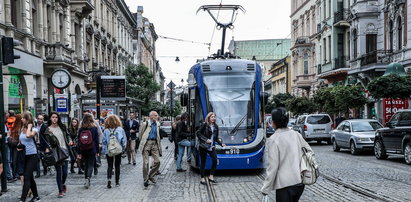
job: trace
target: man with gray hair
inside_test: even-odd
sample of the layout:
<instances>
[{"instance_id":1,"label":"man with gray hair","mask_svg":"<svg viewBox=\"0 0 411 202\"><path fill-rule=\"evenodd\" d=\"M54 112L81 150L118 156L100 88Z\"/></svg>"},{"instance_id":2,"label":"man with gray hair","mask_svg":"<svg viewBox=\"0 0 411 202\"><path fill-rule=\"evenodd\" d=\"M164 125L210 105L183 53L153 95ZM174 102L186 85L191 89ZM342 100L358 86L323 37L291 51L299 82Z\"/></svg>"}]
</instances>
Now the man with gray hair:
<instances>
[{"instance_id":1,"label":"man with gray hair","mask_svg":"<svg viewBox=\"0 0 411 202\"><path fill-rule=\"evenodd\" d=\"M140 145L138 149L142 151L143 159L143 171L144 185L146 188L149 184L148 183L149 179L152 183L156 183L154 177L158 171L160 166L160 156L162 155L161 146L161 141L159 132L160 130L160 123L156 120L158 120L158 113L152 110L149 115L149 120L140 125L139 133ZM150 171L149 160L149 155L150 153L154 161Z\"/></svg>"}]
</instances>

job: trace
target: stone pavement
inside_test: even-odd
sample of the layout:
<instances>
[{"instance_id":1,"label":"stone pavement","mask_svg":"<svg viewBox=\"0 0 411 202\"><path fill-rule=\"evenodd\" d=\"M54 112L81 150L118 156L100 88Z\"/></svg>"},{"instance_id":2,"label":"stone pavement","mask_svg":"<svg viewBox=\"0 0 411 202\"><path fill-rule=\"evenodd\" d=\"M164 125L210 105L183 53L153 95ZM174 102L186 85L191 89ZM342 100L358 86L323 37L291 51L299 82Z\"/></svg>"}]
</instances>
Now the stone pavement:
<instances>
[{"instance_id":1,"label":"stone pavement","mask_svg":"<svg viewBox=\"0 0 411 202\"><path fill-rule=\"evenodd\" d=\"M137 166L127 164L127 158L122 159L120 187L106 188L106 181L107 166L104 158L97 176L93 176L90 189L83 188L84 180L83 175L70 174L67 180L68 192L62 200L57 198L57 188L54 176L43 176L36 180L42 201L88 201L94 202L135 201L175 201L182 202L186 201L201 202L210 201L207 188L199 183L200 177L198 170L191 170L184 159L182 168L189 169L185 172L176 172L176 166L173 157L174 146L165 138L162 142L164 156L161 158L160 175L157 176L157 183L146 188L143 186L142 171L142 159L141 154L137 154ZM325 145L311 144L321 168L321 173L362 190L370 192L390 201L411 201L409 194L411 187L411 167L404 164L402 159L394 158L384 161L377 160L372 154L364 154L356 156L350 155L348 151L333 152L331 146ZM262 171L250 170L240 171L223 171L217 172L216 179L218 183L214 185L216 201L260 201L262 196L260 191L265 173ZM341 184L329 180L322 175L316 184L306 187L300 201L379 201ZM17 201L21 193L20 181L9 184L9 191L0 196L0 201ZM274 202L275 196L275 191L271 191L270 197Z\"/></svg>"}]
</instances>

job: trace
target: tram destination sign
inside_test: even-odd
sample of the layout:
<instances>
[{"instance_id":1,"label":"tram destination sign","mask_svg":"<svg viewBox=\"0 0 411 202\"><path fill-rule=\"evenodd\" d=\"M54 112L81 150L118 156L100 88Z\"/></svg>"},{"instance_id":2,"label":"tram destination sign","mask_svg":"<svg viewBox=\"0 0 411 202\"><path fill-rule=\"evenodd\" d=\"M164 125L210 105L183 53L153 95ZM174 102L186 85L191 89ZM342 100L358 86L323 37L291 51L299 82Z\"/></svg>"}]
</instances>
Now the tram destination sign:
<instances>
[{"instance_id":1,"label":"tram destination sign","mask_svg":"<svg viewBox=\"0 0 411 202\"><path fill-rule=\"evenodd\" d=\"M107 99L116 100L125 100L126 98L126 85L125 76L101 76L101 99L109 100Z\"/></svg>"}]
</instances>

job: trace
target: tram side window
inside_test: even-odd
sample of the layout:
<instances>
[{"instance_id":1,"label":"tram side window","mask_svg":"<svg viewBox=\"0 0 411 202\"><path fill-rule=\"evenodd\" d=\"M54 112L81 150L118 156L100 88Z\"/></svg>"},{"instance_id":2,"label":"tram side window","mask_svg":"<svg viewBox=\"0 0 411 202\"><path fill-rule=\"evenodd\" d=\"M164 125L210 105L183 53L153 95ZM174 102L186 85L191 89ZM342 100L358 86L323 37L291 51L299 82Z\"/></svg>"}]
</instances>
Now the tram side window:
<instances>
[{"instance_id":1,"label":"tram side window","mask_svg":"<svg viewBox=\"0 0 411 202\"><path fill-rule=\"evenodd\" d=\"M195 104L194 110L195 118L194 122L196 131L204 121L202 107L200 96L198 90L196 93L196 97L199 99L195 99L194 106Z\"/></svg>"}]
</instances>

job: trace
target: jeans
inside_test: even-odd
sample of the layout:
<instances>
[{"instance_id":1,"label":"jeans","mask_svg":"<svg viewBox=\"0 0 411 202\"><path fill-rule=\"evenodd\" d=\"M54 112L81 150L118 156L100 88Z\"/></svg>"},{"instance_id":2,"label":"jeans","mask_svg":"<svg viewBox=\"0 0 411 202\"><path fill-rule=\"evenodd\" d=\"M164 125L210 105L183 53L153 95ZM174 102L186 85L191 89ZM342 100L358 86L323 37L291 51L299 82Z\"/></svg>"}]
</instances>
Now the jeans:
<instances>
[{"instance_id":1,"label":"jeans","mask_svg":"<svg viewBox=\"0 0 411 202\"><path fill-rule=\"evenodd\" d=\"M25 158L24 180L23 188L21 198L24 201L26 198L28 194L28 191L31 190L33 194L34 197L37 197L38 195L36 183L34 179L33 172L35 169L38 161L39 161L37 153L32 155L26 155Z\"/></svg>"},{"instance_id":2,"label":"jeans","mask_svg":"<svg viewBox=\"0 0 411 202\"><path fill-rule=\"evenodd\" d=\"M120 174L121 156L123 154L119 154L113 157L108 157L110 156L106 155L108 165L107 174L107 179L110 180L111 180L112 176L113 166L114 163L115 171L115 182L118 183L119 183Z\"/></svg>"},{"instance_id":3,"label":"jeans","mask_svg":"<svg viewBox=\"0 0 411 202\"><path fill-rule=\"evenodd\" d=\"M276 201L279 202L298 202L304 190L305 185L301 184L299 184L291 186L276 190Z\"/></svg>"},{"instance_id":4,"label":"jeans","mask_svg":"<svg viewBox=\"0 0 411 202\"><path fill-rule=\"evenodd\" d=\"M178 150L177 165L177 169L181 169L181 165L182 159L184 155L184 150L186 146L187 148L187 155L188 155L187 159L190 160L191 154L191 146L192 146L191 142L186 139L179 141L178 144Z\"/></svg>"},{"instance_id":5,"label":"jeans","mask_svg":"<svg viewBox=\"0 0 411 202\"><path fill-rule=\"evenodd\" d=\"M68 169L68 161L64 161L63 164L59 165L55 165L56 175L56 180L59 192L62 192L63 190L62 184L63 185L64 185L66 181L67 177Z\"/></svg>"},{"instance_id":6,"label":"jeans","mask_svg":"<svg viewBox=\"0 0 411 202\"><path fill-rule=\"evenodd\" d=\"M205 174L205 167L207 155L207 153L209 154L212 160L212 164L210 172L210 175L214 175L216 169L217 163L217 155L214 147L212 150L212 151L207 150L209 149L199 148L199 150L201 161L200 170L201 178L204 178Z\"/></svg>"},{"instance_id":7,"label":"jeans","mask_svg":"<svg viewBox=\"0 0 411 202\"><path fill-rule=\"evenodd\" d=\"M93 171L96 159L96 154L91 151L82 151L82 162L84 162L85 168L85 178L91 178L92 176Z\"/></svg>"},{"instance_id":8,"label":"jeans","mask_svg":"<svg viewBox=\"0 0 411 202\"><path fill-rule=\"evenodd\" d=\"M11 167L11 155L10 148L7 144L6 148L6 152L7 166L7 178L8 180L13 179L13 173Z\"/></svg>"}]
</instances>

